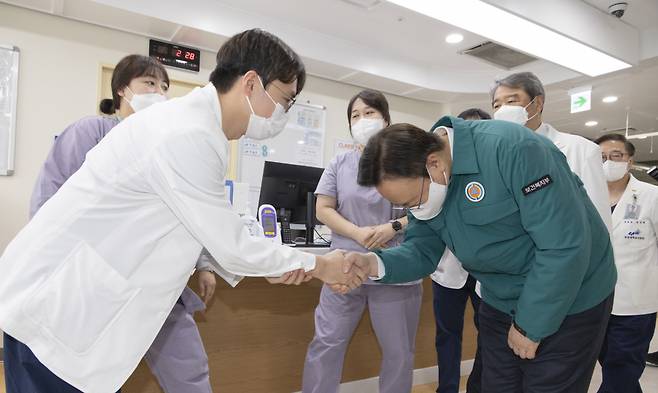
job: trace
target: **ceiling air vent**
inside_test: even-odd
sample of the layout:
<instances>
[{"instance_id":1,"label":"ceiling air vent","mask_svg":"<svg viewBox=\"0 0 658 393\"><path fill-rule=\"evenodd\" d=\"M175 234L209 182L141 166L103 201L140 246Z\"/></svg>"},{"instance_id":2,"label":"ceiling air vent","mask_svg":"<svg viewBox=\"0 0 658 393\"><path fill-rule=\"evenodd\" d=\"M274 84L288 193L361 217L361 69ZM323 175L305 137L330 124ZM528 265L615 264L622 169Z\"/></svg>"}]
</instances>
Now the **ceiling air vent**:
<instances>
[{"instance_id":1,"label":"ceiling air vent","mask_svg":"<svg viewBox=\"0 0 658 393\"><path fill-rule=\"evenodd\" d=\"M508 70L531 62L537 60L537 58L533 57L509 48L493 42L488 41L463 51L462 50L461 54L472 56L501 68Z\"/></svg>"}]
</instances>

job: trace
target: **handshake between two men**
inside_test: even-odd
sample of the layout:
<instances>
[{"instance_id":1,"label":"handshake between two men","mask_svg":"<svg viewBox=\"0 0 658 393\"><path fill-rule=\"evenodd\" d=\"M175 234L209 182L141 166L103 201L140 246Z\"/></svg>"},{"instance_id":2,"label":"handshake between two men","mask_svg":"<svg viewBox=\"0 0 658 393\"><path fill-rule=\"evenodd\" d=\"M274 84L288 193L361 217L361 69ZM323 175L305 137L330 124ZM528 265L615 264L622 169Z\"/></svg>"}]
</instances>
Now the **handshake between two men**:
<instances>
[{"instance_id":1,"label":"handshake between two men","mask_svg":"<svg viewBox=\"0 0 658 393\"><path fill-rule=\"evenodd\" d=\"M340 250L335 250L325 255L317 256L315 269L305 272L302 268L286 273L280 277L272 278L266 278L271 284L299 285L312 279L316 278L328 284L333 291L343 294L357 288L370 277L377 277L379 273L378 260L374 253L367 254L355 252L348 252Z\"/></svg>"}]
</instances>

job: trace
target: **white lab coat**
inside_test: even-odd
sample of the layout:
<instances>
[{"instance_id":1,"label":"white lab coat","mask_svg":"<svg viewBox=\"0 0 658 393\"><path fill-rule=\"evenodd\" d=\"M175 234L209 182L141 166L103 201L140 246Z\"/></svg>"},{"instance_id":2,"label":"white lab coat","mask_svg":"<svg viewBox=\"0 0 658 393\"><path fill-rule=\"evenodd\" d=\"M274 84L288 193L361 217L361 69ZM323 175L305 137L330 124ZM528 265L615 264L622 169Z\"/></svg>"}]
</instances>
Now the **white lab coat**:
<instances>
[{"instance_id":1,"label":"white lab coat","mask_svg":"<svg viewBox=\"0 0 658 393\"><path fill-rule=\"evenodd\" d=\"M580 136L566 133L560 132L547 123L544 123L535 131L540 135L544 136L553 142L565 156L569 165L572 170L581 180L590 199L593 203L603 220L610 233L612 225L607 184L603 171L601 151L598 145Z\"/></svg>"},{"instance_id":2,"label":"white lab coat","mask_svg":"<svg viewBox=\"0 0 658 393\"><path fill-rule=\"evenodd\" d=\"M39 211L6 248L0 260L0 329L26 344L43 364L59 377L83 392L110 393L119 389L136 367L155 337L186 284L203 245L226 271L241 276L279 275L295 269L312 270L316 264L314 256L249 235L238 215L233 212L225 196L224 179L229 161L229 143L221 129L221 113L216 89L210 84L183 97L152 106L125 119L88 154L83 165Z\"/></svg>"},{"instance_id":3,"label":"white lab coat","mask_svg":"<svg viewBox=\"0 0 658 393\"><path fill-rule=\"evenodd\" d=\"M463 268L461 263L453 253L446 247L435 272L430 275L431 279L438 284L444 287L452 289L460 289L464 287L468 278L469 273Z\"/></svg>"},{"instance_id":4,"label":"white lab coat","mask_svg":"<svg viewBox=\"0 0 658 393\"><path fill-rule=\"evenodd\" d=\"M579 176L589 196L610 232L612 226L608 195L607 183L604 176L600 149L598 145L580 136L560 132L547 123L543 123L536 131L539 135L544 136L553 142L565 156L572 171ZM468 273L463 268L460 261L446 248L436 271L431 276L432 280L441 285L448 288L458 289L464 286L468 277Z\"/></svg>"},{"instance_id":5,"label":"white lab coat","mask_svg":"<svg viewBox=\"0 0 658 393\"><path fill-rule=\"evenodd\" d=\"M642 182L631 176L630 180L612 215L613 226L612 239L615 261L618 273L613 309L612 314L617 315L639 315L655 313L658 309L658 187Z\"/></svg>"}]
</instances>

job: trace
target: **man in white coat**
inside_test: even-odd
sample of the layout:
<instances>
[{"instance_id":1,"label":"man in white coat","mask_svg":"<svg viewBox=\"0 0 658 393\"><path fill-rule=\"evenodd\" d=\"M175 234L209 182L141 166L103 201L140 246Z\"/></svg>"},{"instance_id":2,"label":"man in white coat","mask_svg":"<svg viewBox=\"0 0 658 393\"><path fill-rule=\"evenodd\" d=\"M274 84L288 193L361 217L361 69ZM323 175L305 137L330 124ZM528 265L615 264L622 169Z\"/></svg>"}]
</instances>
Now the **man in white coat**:
<instances>
[{"instance_id":1,"label":"man in white coat","mask_svg":"<svg viewBox=\"0 0 658 393\"><path fill-rule=\"evenodd\" d=\"M613 228L611 237L618 274L613 308L599 360L602 367L603 380L598 393L641 393L640 378L644 370L648 350L655 330L658 307L658 198L658 187L638 180L629 173L635 151L635 147L623 135L609 134L596 139L602 150L604 173L607 180Z\"/></svg>"},{"instance_id":2,"label":"man in white coat","mask_svg":"<svg viewBox=\"0 0 658 393\"><path fill-rule=\"evenodd\" d=\"M601 150L596 144L582 137L558 131L549 124L543 122L542 116L545 99L545 89L536 75L530 72L522 72L509 75L502 79L496 80L491 92L492 106L495 120L504 120L523 125L552 141L565 156L571 169L582 181L589 197L592 201L609 231L612 227L606 180L603 174L603 166L601 162ZM443 286L455 289L455 286L450 286L445 283L462 283L460 288L467 284L468 273L461 267L461 263L447 249L432 277L433 280ZM467 387L467 393L477 393L481 391L480 380L480 360L476 353L475 365ZM450 393L457 392L456 388L438 391L440 393ZM453 318L463 318L463 312L459 315L455 314ZM454 341L461 338L453 334L451 340ZM456 343L451 347L458 347Z\"/></svg>"},{"instance_id":3,"label":"man in white coat","mask_svg":"<svg viewBox=\"0 0 658 393\"><path fill-rule=\"evenodd\" d=\"M0 260L0 329L5 332L5 348L22 354L4 366L9 373L8 393L64 393L75 392L108 393L117 391L137 366L183 290L204 246L223 269L238 276L278 276L301 269L308 275L332 283L343 283L354 288L367 278L360 272L343 274L340 252L319 258L251 235L226 200L224 184L229 161L229 141L245 136L255 139L271 138L282 131L287 121L286 113L305 84L305 68L299 56L277 37L257 29L237 34L221 46L209 84L185 96L149 107L127 118L88 153L84 163L8 245Z\"/></svg>"}]
</instances>

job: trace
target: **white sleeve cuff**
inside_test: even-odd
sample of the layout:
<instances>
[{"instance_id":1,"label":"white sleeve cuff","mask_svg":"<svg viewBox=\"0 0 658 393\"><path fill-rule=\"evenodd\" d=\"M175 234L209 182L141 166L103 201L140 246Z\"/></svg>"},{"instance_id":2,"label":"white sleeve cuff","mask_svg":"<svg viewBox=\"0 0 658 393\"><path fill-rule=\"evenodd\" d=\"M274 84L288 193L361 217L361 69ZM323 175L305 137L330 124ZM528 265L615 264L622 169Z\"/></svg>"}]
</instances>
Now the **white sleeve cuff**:
<instances>
[{"instance_id":1,"label":"white sleeve cuff","mask_svg":"<svg viewBox=\"0 0 658 393\"><path fill-rule=\"evenodd\" d=\"M201 271L213 271L213 264L211 261L212 256L206 251L208 250L203 249L197 261L196 266L196 270Z\"/></svg>"},{"instance_id":2,"label":"white sleeve cuff","mask_svg":"<svg viewBox=\"0 0 658 393\"><path fill-rule=\"evenodd\" d=\"M233 288L237 286L239 282L243 279L243 276L236 275L227 271L218 264L212 266L212 271L223 279Z\"/></svg>"},{"instance_id":3,"label":"white sleeve cuff","mask_svg":"<svg viewBox=\"0 0 658 393\"><path fill-rule=\"evenodd\" d=\"M223 279L232 287L236 287L237 285L243 278L242 276L236 275L225 270L208 252L204 247L201 253L196 265L196 270L201 271L207 271L212 272L219 276Z\"/></svg>"},{"instance_id":4,"label":"white sleeve cuff","mask_svg":"<svg viewBox=\"0 0 658 393\"><path fill-rule=\"evenodd\" d=\"M381 259L377 254L373 253L369 253L370 255L374 255L377 259L378 263L378 276L374 277L368 277L372 280L377 281L375 280L380 280L384 277L386 273L385 271L385 267L382 260Z\"/></svg>"},{"instance_id":5,"label":"white sleeve cuff","mask_svg":"<svg viewBox=\"0 0 658 393\"><path fill-rule=\"evenodd\" d=\"M316 256L312 254L308 253L304 253L302 254L306 257L305 258L302 262L302 264L301 268L303 268L305 272L308 272L315 269L316 265Z\"/></svg>"}]
</instances>

